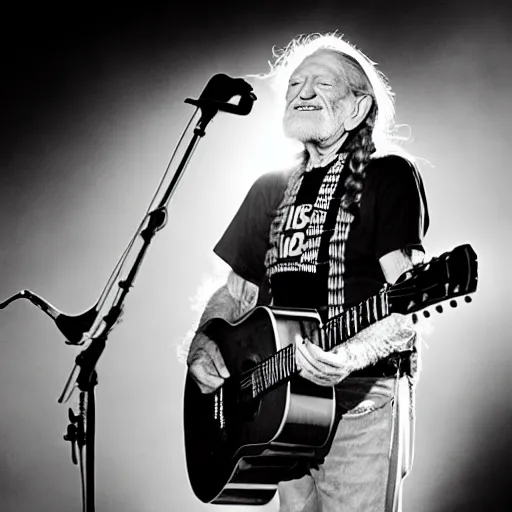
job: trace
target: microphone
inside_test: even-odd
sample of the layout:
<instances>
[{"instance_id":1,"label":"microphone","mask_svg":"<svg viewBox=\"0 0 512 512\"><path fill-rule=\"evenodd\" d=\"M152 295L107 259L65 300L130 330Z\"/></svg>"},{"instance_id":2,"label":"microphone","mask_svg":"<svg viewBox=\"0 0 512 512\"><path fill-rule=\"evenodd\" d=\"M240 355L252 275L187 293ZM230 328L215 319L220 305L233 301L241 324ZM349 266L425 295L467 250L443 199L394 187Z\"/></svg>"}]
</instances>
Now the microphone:
<instances>
[{"instance_id":1,"label":"microphone","mask_svg":"<svg viewBox=\"0 0 512 512\"><path fill-rule=\"evenodd\" d=\"M184 102L203 109L203 114L207 120L204 124L205 127L218 111L244 116L250 114L254 102L257 98L251 85L241 78L233 78L225 74L216 74L210 80L197 100L187 98ZM232 103L233 99L238 99L238 103Z\"/></svg>"},{"instance_id":2,"label":"microphone","mask_svg":"<svg viewBox=\"0 0 512 512\"><path fill-rule=\"evenodd\" d=\"M83 344L83 335L90 330L98 314L96 305L90 309L78 315L72 316L64 314L44 299L29 290L22 290L0 304L0 309L3 309L12 302L18 299L27 299L53 319L57 327L64 336L66 340L66 344L77 345Z\"/></svg>"}]
</instances>

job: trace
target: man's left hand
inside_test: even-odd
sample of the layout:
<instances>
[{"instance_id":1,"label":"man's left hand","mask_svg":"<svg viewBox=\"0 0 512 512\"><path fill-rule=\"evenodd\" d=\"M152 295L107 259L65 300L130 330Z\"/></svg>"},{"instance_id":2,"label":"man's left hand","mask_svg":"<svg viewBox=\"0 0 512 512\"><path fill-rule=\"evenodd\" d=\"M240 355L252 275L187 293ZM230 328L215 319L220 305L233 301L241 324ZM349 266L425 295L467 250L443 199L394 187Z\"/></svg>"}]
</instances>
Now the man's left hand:
<instances>
[{"instance_id":1,"label":"man's left hand","mask_svg":"<svg viewBox=\"0 0 512 512\"><path fill-rule=\"evenodd\" d=\"M350 372L346 363L343 351L335 353L333 351L327 352L322 349L307 339L297 336L295 341L296 347L296 360L300 376L320 386L333 386L347 377Z\"/></svg>"}]
</instances>

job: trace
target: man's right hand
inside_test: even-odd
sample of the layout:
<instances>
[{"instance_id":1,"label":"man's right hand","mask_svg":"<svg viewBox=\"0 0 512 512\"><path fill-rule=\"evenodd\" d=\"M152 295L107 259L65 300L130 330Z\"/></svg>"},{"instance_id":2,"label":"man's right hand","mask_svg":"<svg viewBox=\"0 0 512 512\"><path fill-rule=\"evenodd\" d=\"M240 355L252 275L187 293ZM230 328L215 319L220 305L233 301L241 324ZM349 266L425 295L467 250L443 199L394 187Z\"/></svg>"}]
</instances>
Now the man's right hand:
<instances>
[{"instance_id":1,"label":"man's right hand","mask_svg":"<svg viewBox=\"0 0 512 512\"><path fill-rule=\"evenodd\" d=\"M191 343L187 360L190 374L196 382L202 393L211 393L220 387L230 375L217 344L202 332L197 332Z\"/></svg>"}]
</instances>

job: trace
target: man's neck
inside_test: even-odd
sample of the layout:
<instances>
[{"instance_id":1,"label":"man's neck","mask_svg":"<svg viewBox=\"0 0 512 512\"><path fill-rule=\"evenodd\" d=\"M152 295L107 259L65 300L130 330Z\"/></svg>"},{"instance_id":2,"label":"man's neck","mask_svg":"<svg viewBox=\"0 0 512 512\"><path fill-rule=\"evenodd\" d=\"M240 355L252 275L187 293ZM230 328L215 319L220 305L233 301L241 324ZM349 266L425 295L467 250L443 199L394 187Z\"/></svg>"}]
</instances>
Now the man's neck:
<instances>
[{"instance_id":1,"label":"man's neck","mask_svg":"<svg viewBox=\"0 0 512 512\"><path fill-rule=\"evenodd\" d=\"M348 134L344 134L341 138L334 143L326 145L315 142L308 142L304 143L307 152L309 156L309 168L314 168L323 167L335 160L338 155L339 151L346 139Z\"/></svg>"}]
</instances>

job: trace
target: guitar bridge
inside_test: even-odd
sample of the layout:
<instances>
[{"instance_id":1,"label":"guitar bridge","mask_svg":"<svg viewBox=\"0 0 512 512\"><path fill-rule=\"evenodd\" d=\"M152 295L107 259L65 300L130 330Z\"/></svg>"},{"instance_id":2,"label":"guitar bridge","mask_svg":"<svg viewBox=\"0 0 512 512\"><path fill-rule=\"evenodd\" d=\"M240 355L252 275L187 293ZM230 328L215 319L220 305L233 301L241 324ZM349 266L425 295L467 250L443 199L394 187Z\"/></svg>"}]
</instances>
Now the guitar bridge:
<instances>
[{"instance_id":1,"label":"guitar bridge","mask_svg":"<svg viewBox=\"0 0 512 512\"><path fill-rule=\"evenodd\" d=\"M223 385L214 393L214 408L213 415L214 419L218 426L220 430L224 430L225 426L224 402L223 391Z\"/></svg>"}]
</instances>

